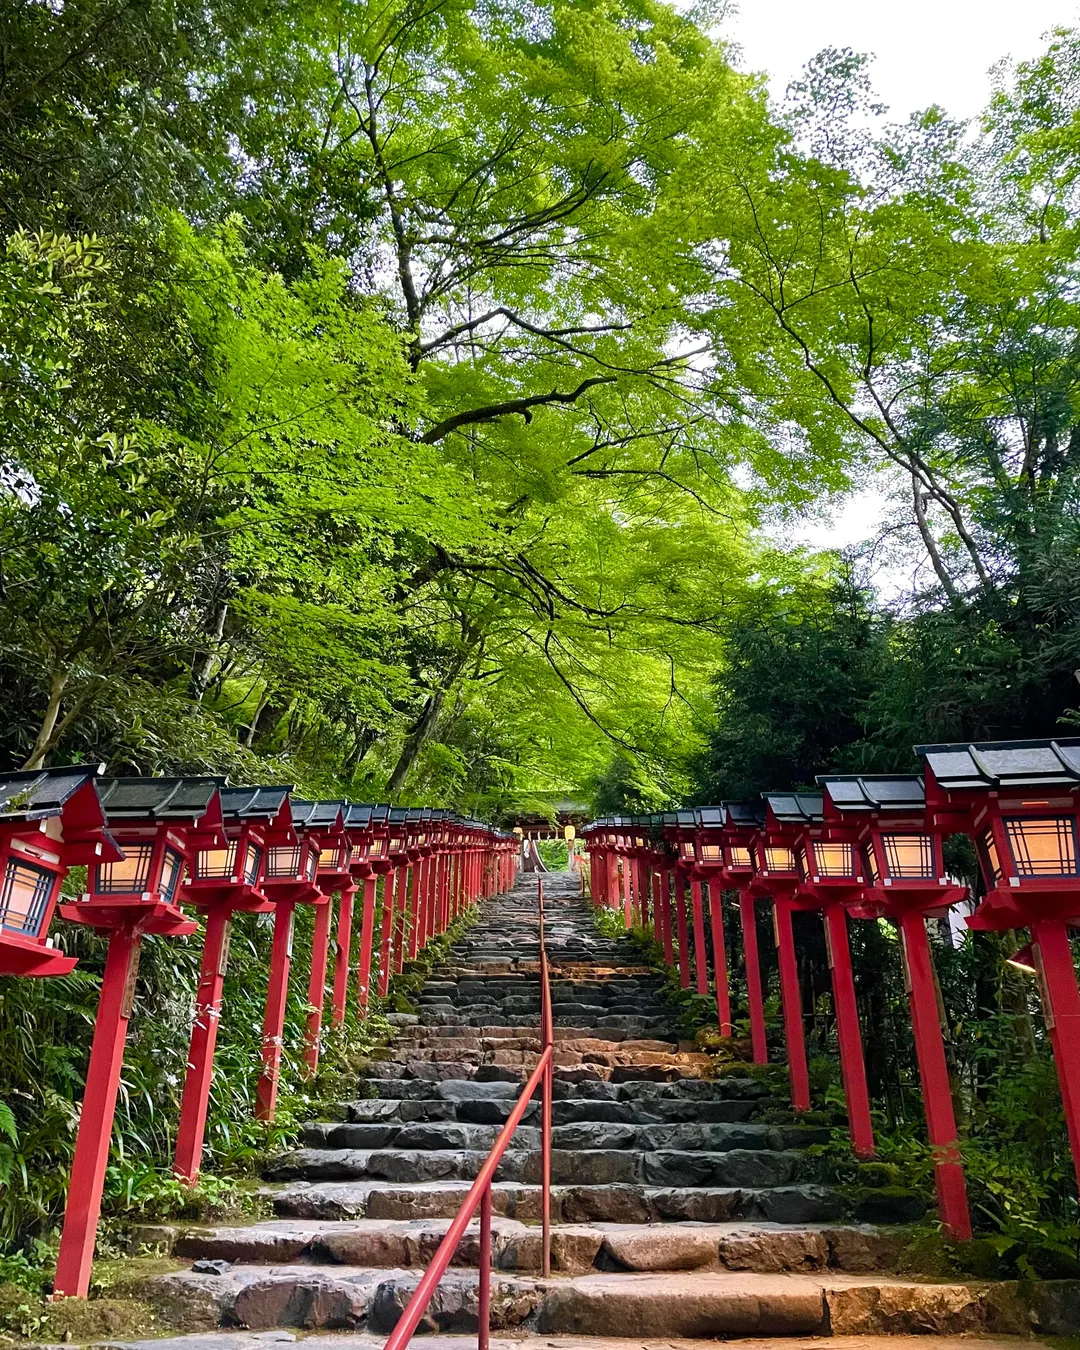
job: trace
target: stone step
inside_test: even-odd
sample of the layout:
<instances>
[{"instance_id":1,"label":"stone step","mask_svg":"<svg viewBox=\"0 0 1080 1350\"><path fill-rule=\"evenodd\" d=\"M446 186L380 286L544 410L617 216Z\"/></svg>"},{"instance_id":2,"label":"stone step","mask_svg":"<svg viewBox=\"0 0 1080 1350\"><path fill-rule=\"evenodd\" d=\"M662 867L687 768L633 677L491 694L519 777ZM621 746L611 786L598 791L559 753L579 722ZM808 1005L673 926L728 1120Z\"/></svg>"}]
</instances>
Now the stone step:
<instances>
[{"instance_id":1,"label":"stone step","mask_svg":"<svg viewBox=\"0 0 1080 1350\"><path fill-rule=\"evenodd\" d=\"M595 1121L555 1125L551 1140L555 1151L586 1150L650 1152L723 1152L735 1150L794 1150L828 1141L830 1131L752 1123L709 1123L637 1124ZM302 1143L307 1150L406 1149L450 1150L455 1149L490 1151L500 1130L497 1123L420 1122L410 1124L374 1123L309 1123L303 1130ZM540 1134L534 1127L521 1125L512 1142L520 1151L535 1152L540 1146Z\"/></svg>"},{"instance_id":2,"label":"stone step","mask_svg":"<svg viewBox=\"0 0 1080 1350\"><path fill-rule=\"evenodd\" d=\"M834 1273L768 1274L740 1271L690 1271L673 1273L591 1274L546 1280L494 1272L491 1279L491 1323L493 1330L531 1330L546 1335L717 1337L868 1335L892 1332L946 1335L1014 1334L1030 1325L1018 1288L964 1283L935 1284L887 1276ZM282 1265L232 1265L221 1275L180 1272L152 1277L141 1287L145 1297L157 1307L186 1310L189 1326L201 1316L203 1326L241 1326L251 1330L285 1327L390 1332L415 1288L420 1273L349 1265L330 1266ZM468 1331L476 1327L477 1272L451 1268L437 1287L421 1327L429 1331Z\"/></svg>"},{"instance_id":3,"label":"stone step","mask_svg":"<svg viewBox=\"0 0 1080 1350\"><path fill-rule=\"evenodd\" d=\"M668 1187L637 1185L552 1185L551 1218L556 1223L717 1223L737 1220L795 1225L836 1223L845 1216L845 1202L835 1190L811 1182L786 1186L756 1187ZM364 1218L390 1219L453 1218L468 1195L468 1180L446 1179L428 1182L344 1181L300 1181L264 1191L279 1218L346 1220ZM535 1224L541 1218L541 1191L539 1185L498 1181L493 1187L493 1213Z\"/></svg>"},{"instance_id":4,"label":"stone step","mask_svg":"<svg viewBox=\"0 0 1080 1350\"><path fill-rule=\"evenodd\" d=\"M760 1108L754 1100L710 1101L666 1100L639 1103L583 1099L578 1101L557 1100L553 1102L553 1124L557 1126L593 1121L638 1125L662 1124L668 1122L738 1123L748 1120ZM508 1093L505 1097L450 1100L431 1097L399 1100L384 1098L339 1103L337 1110L343 1123L376 1124L387 1122L450 1121L480 1124L503 1124L518 1098ZM526 1109L522 1124L537 1124L541 1110L540 1103L533 1101Z\"/></svg>"},{"instance_id":5,"label":"stone step","mask_svg":"<svg viewBox=\"0 0 1080 1350\"><path fill-rule=\"evenodd\" d=\"M586 1079L579 1082L556 1078L553 1090L553 1101L583 1101L630 1102L648 1104L672 1101L753 1101L759 1103L770 1097L769 1088L752 1079L732 1076L719 1080L684 1077L670 1083L637 1079L615 1082L597 1079ZM521 1090L521 1080L504 1081L463 1078L438 1081L380 1078L364 1079L364 1085L372 1099L413 1100L435 1098L443 1100L517 1100Z\"/></svg>"},{"instance_id":6,"label":"stone step","mask_svg":"<svg viewBox=\"0 0 1080 1350\"><path fill-rule=\"evenodd\" d=\"M592 1270L666 1271L704 1268L754 1271L760 1273L835 1269L857 1274L893 1270L904 1240L866 1226L843 1227L684 1223L668 1225L601 1224L552 1226L552 1266L555 1271L579 1274ZM343 1264L370 1267L426 1267L448 1230L450 1219L368 1220L342 1222L277 1220L238 1227L185 1230L171 1249L174 1255L195 1260L215 1259L243 1265L277 1263ZM541 1233L537 1226L500 1216L493 1219L493 1266L508 1271L539 1271L541 1267ZM459 1267L479 1265L479 1226L474 1221L459 1244L452 1262Z\"/></svg>"},{"instance_id":7,"label":"stone step","mask_svg":"<svg viewBox=\"0 0 1080 1350\"><path fill-rule=\"evenodd\" d=\"M551 1150L551 1183L568 1185L586 1175L594 1185L629 1184L684 1187L784 1187L798 1180L805 1161L801 1152L735 1148L723 1152L663 1150L642 1153L623 1149ZM365 1178L395 1180L475 1179L490 1149L298 1149L268 1164L264 1174L271 1180L324 1180ZM534 1183L540 1180L541 1152L511 1147L504 1153L495 1175L500 1180Z\"/></svg>"},{"instance_id":8,"label":"stone step","mask_svg":"<svg viewBox=\"0 0 1080 1350\"><path fill-rule=\"evenodd\" d=\"M100 1350L266 1350L268 1345L295 1342L296 1334L286 1330L264 1331L220 1330L141 1341L111 1341ZM932 1350L973 1350L970 1338L937 1335L930 1343L925 1335L832 1336L829 1350ZM581 1337L561 1335L557 1350L716 1350L716 1341L681 1338L651 1338ZM334 1332L329 1335L309 1334L304 1336L304 1350L383 1350L386 1337L362 1332ZM551 1338L518 1334L511 1337L491 1337L489 1350L552 1350ZM424 1350L476 1350L476 1333L463 1334L426 1334L423 1339ZM743 1339L742 1350L791 1350L798 1342L776 1338ZM978 1341L978 1350L1018 1350L1016 1340L985 1335ZM1047 1341L1030 1340L1024 1343L1028 1350L1051 1350Z\"/></svg>"}]
</instances>

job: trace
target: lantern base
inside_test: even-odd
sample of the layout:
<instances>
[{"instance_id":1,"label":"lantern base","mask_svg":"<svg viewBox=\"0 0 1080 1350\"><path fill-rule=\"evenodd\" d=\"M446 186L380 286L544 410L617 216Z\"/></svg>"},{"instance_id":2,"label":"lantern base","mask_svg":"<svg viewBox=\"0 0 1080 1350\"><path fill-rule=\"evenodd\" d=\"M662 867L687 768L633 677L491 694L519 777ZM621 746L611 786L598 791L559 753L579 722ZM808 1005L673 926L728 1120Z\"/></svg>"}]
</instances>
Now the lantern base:
<instances>
[{"instance_id":1,"label":"lantern base","mask_svg":"<svg viewBox=\"0 0 1080 1350\"><path fill-rule=\"evenodd\" d=\"M76 958L32 939L22 938L5 931L0 931L0 976L20 976L37 977L67 975L78 964Z\"/></svg>"},{"instance_id":2,"label":"lantern base","mask_svg":"<svg viewBox=\"0 0 1080 1350\"><path fill-rule=\"evenodd\" d=\"M62 905L60 911L63 917L71 921L107 931L125 928L138 929L140 933L175 937L191 935L198 931L198 925L186 917L177 906L158 901L147 901L139 896L127 902L111 896L107 902L95 900L83 901Z\"/></svg>"}]
</instances>

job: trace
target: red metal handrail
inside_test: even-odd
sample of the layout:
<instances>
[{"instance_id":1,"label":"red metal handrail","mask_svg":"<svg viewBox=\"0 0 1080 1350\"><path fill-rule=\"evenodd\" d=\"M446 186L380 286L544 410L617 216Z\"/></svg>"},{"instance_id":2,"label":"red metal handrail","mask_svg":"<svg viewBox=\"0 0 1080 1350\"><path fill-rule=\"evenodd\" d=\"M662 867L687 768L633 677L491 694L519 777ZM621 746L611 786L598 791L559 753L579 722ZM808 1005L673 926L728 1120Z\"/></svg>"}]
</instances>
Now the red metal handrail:
<instances>
[{"instance_id":1,"label":"red metal handrail","mask_svg":"<svg viewBox=\"0 0 1080 1350\"><path fill-rule=\"evenodd\" d=\"M479 1206L480 1216L479 1288L478 1295L478 1350L488 1350L490 1334L490 1303L492 1188L494 1174L539 1085L542 1089L542 1274L550 1276L550 1187L554 1034L548 965L545 944L543 880L538 878L541 1009L540 1028L542 1045L540 1058L460 1208L388 1340L383 1350L405 1350L455 1253L462 1236Z\"/></svg>"}]
</instances>

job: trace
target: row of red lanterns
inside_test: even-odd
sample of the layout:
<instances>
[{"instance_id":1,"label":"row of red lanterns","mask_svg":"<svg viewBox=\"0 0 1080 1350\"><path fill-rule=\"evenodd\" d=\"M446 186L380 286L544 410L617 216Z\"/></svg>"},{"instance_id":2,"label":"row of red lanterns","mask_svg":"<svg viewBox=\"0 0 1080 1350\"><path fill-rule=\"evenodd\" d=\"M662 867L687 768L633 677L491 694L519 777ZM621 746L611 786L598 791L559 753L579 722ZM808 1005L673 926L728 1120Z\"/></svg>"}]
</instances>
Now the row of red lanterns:
<instances>
[{"instance_id":1,"label":"row of red lanterns","mask_svg":"<svg viewBox=\"0 0 1080 1350\"><path fill-rule=\"evenodd\" d=\"M204 917L203 952L174 1164L176 1175L194 1184L200 1168L232 917L238 912L272 913L274 926L255 1114L270 1122L276 1106L296 906L315 908L304 1062L310 1076L319 1063L334 894L339 895L331 1021L341 1023L346 1011L354 899L362 888L358 1006L367 1011L374 960L378 961L378 994L386 995L390 976L477 899L511 887L519 860L515 838L444 810L301 801L286 786L230 787L219 778L102 778L99 767L72 767L13 773L0 781L0 975L47 976L67 974L77 962L56 948L49 933L64 877L72 866L87 866L87 891L58 906L63 918L110 934L68 1195L54 1288L60 1297L87 1293L128 1023L131 1016L141 941L145 935L185 936L199 929L181 906L188 905ZM383 876L382 927L375 953L376 884Z\"/></svg>"},{"instance_id":2,"label":"row of red lanterns","mask_svg":"<svg viewBox=\"0 0 1080 1350\"><path fill-rule=\"evenodd\" d=\"M949 835L969 834L975 842L986 889L967 924L974 929L1027 929L1032 940L1014 962L1038 975L1079 1184L1080 1180L1080 995L1067 931L1080 923L1080 739L917 746L926 766L921 776L820 775L817 793L766 793L761 800L648 817L613 817L586 828L594 900L622 908L627 925L651 921L669 964L674 961L673 908L682 984L690 986L688 923L693 922L698 992L706 993L705 906L709 909L720 1033L732 1034L721 909L723 891L739 894L753 1057L760 1064L768 1060L754 907L760 898L772 901L792 1102L797 1112L810 1109L810 1094L792 920L795 910L818 910L823 916L850 1133L856 1156L873 1157L874 1139L848 935L849 919L891 919L898 929L941 1220L952 1237L971 1237L971 1222L943 1040L936 979L925 919L942 916L968 896L968 888L946 874L942 846Z\"/></svg>"}]
</instances>

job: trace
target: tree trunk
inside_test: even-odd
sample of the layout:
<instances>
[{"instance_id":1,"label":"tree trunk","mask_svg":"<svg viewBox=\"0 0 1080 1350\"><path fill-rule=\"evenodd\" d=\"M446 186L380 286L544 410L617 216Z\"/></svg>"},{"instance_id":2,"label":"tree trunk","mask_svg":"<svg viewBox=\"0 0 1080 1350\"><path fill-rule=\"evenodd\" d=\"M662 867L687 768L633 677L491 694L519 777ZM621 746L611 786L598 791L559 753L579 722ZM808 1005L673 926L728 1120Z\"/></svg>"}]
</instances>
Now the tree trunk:
<instances>
[{"instance_id":1,"label":"tree trunk","mask_svg":"<svg viewBox=\"0 0 1080 1350\"><path fill-rule=\"evenodd\" d=\"M431 737L435 730L445 697L445 690L440 688L429 696L419 719L414 724L407 737L398 760L387 784L387 791L390 796L399 791L407 777L422 747Z\"/></svg>"},{"instance_id":2,"label":"tree trunk","mask_svg":"<svg viewBox=\"0 0 1080 1350\"><path fill-rule=\"evenodd\" d=\"M192 679L192 693L196 703L201 703L205 695L223 634L228 608L228 601L222 601L218 608L213 632L204 657L193 672Z\"/></svg>"},{"instance_id":3,"label":"tree trunk","mask_svg":"<svg viewBox=\"0 0 1080 1350\"><path fill-rule=\"evenodd\" d=\"M22 767L26 770L43 768L45 757L51 745L59 716L62 698L68 682L69 671L54 671L50 681L49 697L36 740L30 754Z\"/></svg>"}]
</instances>

